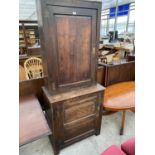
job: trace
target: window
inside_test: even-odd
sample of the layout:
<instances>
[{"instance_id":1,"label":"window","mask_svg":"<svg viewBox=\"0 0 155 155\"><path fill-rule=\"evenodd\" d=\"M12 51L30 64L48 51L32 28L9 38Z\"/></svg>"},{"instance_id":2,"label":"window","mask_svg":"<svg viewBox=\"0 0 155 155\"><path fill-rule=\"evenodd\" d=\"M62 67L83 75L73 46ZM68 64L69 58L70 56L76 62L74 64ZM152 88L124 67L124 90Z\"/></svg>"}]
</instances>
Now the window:
<instances>
[{"instance_id":1,"label":"window","mask_svg":"<svg viewBox=\"0 0 155 155\"><path fill-rule=\"evenodd\" d=\"M101 19L101 29L100 33L101 37L108 35L107 34L108 23L108 19L109 9L105 9L107 10L102 10Z\"/></svg>"},{"instance_id":2,"label":"window","mask_svg":"<svg viewBox=\"0 0 155 155\"><path fill-rule=\"evenodd\" d=\"M110 20L109 18L109 31L114 31L114 28L115 18L111 18Z\"/></svg>"},{"instance_id":3,"label":"window","mask_svg":"<svg viewBox=\"0 0 155 155\"><path fill-rule=\"evenodd\" d=\"M118 35L119 34L126 32L127 16L120 16L122 17L118 17L117 20L117 25L116 30L118 31Z\"/></svg>"},{"instance_id":4,"label":"window","mask_svg":"<svg viewBox=\"0 0 155 155\"><path fill-rule=\"evenodd\" d=\"M134 23L135 19L135 10L131 10L130 12L129 19L129 23Z\"/></svg>"},{"instance_id":5,"label":"window","mask_svg":"<svg viewBox=\"0 0 155 155\"><path fill-rule=\"evenodd\" d=\"M106 36L107 34L107 21L109 20L105 19L102 19L101 22L101 36Z\"/></svg>"},{"instance_id":6,"label":"window","mask_svg":"<svg viewBox=\"0 0 155 155\"><path fill-rule=\"evenodd\" d=\"M123 16L128 14L129 10L129 4L125 4L125 5L118 6L118 9L117 16ZM109 17L111 18L115 17L116 11L116 7L112 7L114 8L110 8L110 12Z\"/></svg>"},{"instance_id":7,"label":"window","mask_svg":"<svg viewBox=\"0 0 155 155\"><path fill-rule=\"evenodd\" d=\"M128 27L128 32L130 33L134 33L135 29L135 24L133 23L134 24L129 24Z\"/></svg>"},{"instance_id":8,"label":"window","mask_svg":"<svg viewBox=\"0 0 155 155\"><path fill-rule=\"evenodd\" d=\"M135 15L135 10L131 10L130 13L129 17L128 30L129 33L134 33L135 27L135 17L134 19Z\"/></svg>"},{"instance_id":9,"label":"window","mask_svg":"<svg viewBox=\"0 0 155 155\"><path fill-rule=\"evenodd\" d=\"M132 3L118 6L117 14L115 17L116 11L116 7L114 7L104 10L102 10L101 21L101 36L104 36L109 34L109 31L114 31L114 29L115 27L118 32L118 34L121 34L127 31L129 33L134 33L135 25L135 4L133 1ZM115 18L116 20L116 26L115 23ZM129 16L129 20L128 18Z\"/></svg>"}]
</instances>

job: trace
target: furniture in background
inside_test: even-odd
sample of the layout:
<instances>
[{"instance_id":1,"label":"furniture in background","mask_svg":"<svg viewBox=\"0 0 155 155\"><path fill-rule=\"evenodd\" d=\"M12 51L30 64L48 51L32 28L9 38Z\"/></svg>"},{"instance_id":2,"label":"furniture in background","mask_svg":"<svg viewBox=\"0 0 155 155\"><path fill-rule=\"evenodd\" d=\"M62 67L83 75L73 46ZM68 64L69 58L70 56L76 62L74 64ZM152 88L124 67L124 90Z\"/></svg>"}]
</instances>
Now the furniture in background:
<instances>
[{"instance_id":1,"label":"furniture in background","mask_svg":"<svg viewBox=\"0 0 155 155\"><path fill-rule=\"evenodd\" d=\"M103 85L104 77L104 67L102 66L98 66L97 73L97 82L102 85Z\"/></svg>"},{"instance_id":2,"label":"furniture in background","mask_svg":"<svg viewBox=\"0 0 155 155\"><path fill-rule=\"evenodd\" d=\"M100 154L103 155L135 155L135 138L132 138L126 141L122 144L121 143L121 147L117 146L118 145L113 145L108 148L102 153Z\"/></svg>"},{"instance_id":3,"label":"furniture in background","mask_svg":"<svg viewBox=\"0 0 155 155\"><path fill-rule=\"evenodd\" d=\"M26 74L27 79L31 79L43 77L43 71L42 60L39 58L35 57L31 57L24 62L24 67Z\"/></svg>"},{"instance_id":4,"label":"furniture in background","mask_svg":"<svg viewBox=\"0 0 155 155\"><path fill-rule=\"evenodd\" d=\"M132 110L135 106L135 85L134 81L129 81L127 82L123 82L111 85L107 87L106 88L104 96L103 109L109 111L122 111L122 120L120 132L120 135L122 135L124 130L125 122L125 118L126 110Z\"/></svg>"},{"instance_id":5,"label":"furniture in background","mask_svg":"<svg viewBox=\"0 0 155 155\"><path fill-rule=\"evenodd\" d=\"M55 154L58 154L61 149L75 142L94 134L98 135L100 133L102 114L102 100L104 87L96 83L97 77L97 60L96 53L98 50L99 33L101 12L101 2L62 0L54 1L56 0L47 0L41 1L41 0L37 2L38 23L40 34L41 44L43 61L44 73L45 87L43 87L43 94L47 107L46 111L49 124L52 130L51 138Z\"/></svg>"},{"instance_id":6,"label":"furniture in background","mask_svg":"<svg viewBox=\"0 0 155 155\"><path fill-rule=\"evenodd\" d=\"M121 149L119 146L113 145L111 146L102 153L101 155L126 155Z\"/></svg>"},{"instance_id":7,"label":"furniture in background","mask_svg":"<svg viewBox=\"0 0 155 155\"><path fill-rule=\"evenodd\" d=\"M128 57L128 61L135 61L135 54L130 54Z\"/></svg>"},{"instance_id":8,"label":"furniture in background","mask_svg":"<svg viewBox=\"0 0 155 155\"><path fill-rule=\"evenodd\" d=\"M110 49L115 52L115 51L122 50L127 52L128 53L132 53L130 52L134 50L134 48L133 44L126 44L122 45L124 44L117 42L119 43L114 43L104 44L100 50L102 50L106 49L110 50Z\"/></svg>"},{"instance_id":9,"label":"furniture in background","mask_svg":"<svg viewBox=\"0 0 155 155\"><path fill-rule=\"evenodd\" d=\"M34 141L43 137L46 136L50 135L51 133L50 129L48 125L45 117L42 110L39 102L37 98L34 94L30 94L32 95L28 95L20 96L19 101L19 140L20 146L24 145L30 142Z\"/></svg>"},{"instance_id":10,"label":"furniture in background","mask_svg":"<svg viewBox=\"0 0 155 155\"><path fill-rule=\"evenodd\" d=\"M22 81L19 82L19 96L23 96L31 94L35 94L35 97L36 95L38 99L42 106L43 107L44 107L43 102L43 96L41 87L44 86L44 82L43 78L39 78L37 79L33 79Z\"/></svg>"},{"instance_id":11,"label":"furniture in background","mask_svg":"<svg viewBox=\"0 0 155 155\"><path fill-rule=\"evenodd\" d=\"M24 66L24 62L31 57L33 57L29 55L30 56L23 56L19 58L19 66L20 64L23 68ZM40 55L33 55L34 58L35 57L42 59L42 56Z\"/></svg>"},{"instance_id":12,"label":"furniture in background","mask_svg":"<svg viewBox=\"0 0 155 155\"><path fill-rule=\"evenodd\" d=\"M129 55L133 55L134 51L133 44L125 43L117 42L113 44L109 43L111 44L104 44L100 45L100 47L98 53L98 62L100 63L104 63L112 65L112 64L116 64L116 63L118 64L123 62L127 60L129 56Z\"/></svg>"},{"instance_id":13,"label":"furniture in background","mask_svg":"<svg viewBox=\"0 0 155 155\"><path fill-rule=\"evenodd\" d=\"M40 54L40 42L38 30L38 26L37 21L27 20L20 20L19 23L19 54L20 56L31 55L36 55Z\"/></svg>"},{"instance_id":14,"label":"furniture in background","mask_svg":"<svg viewBox=\"0 0 155 155\"><path fill-rule=\"evenodd\" d=\"M28 21L30 20L20 20L19 23L19 63L21 66L25 66L23 65L25 60L32 56L41 58L40 52L41 54L40 46L40 42L38 30L38 25L37 21L32 20Z\"/></svg>"},{"instance_id":15,"label":"furniture in background","mask_svg":"<svg viewBox=\"0 0 155 155\"><path fill-rule=\"evenodd\" d=\"M130 110L134 112L135 107L132 104L134 104L134 94L133 92L133 96L130 96L130 89L129 91L124 87L130 88L131 86L134 92L134 85L131 82L129 87L122 84L124 83L121 82L134 81L135 79L135 61L132 60L134 59L129 59L129 57L128 56L128 60L125 62L118 64L113 64L99 63L98 69L100 66L100 70L98 70L98 82L104 86L107 87L105 91L105 100L103 104L103 107L109 102L112 104L115 104L116 102L115 108L114 110L112 105L110 105L108 109L108 107L103 108L103 114L103 115L112 113L121 110L122 112L123 110L122 122L121 127L120 134L123 134L123 132L125 121L125 110L129 109ZM130 97L130 99L129 101L125 101L124 98L125 93L127 93L128 97ZM118 102L119 100L124 102L122 105L121 109L119 109L121 104L121 103ZM129 106L130 107L126 107L126 102ZM114 98L119 99L113 101L113 98L116 99ZM133 103L131 103L129 102L133 100ZM122 89L122 92L119 90ZM101 79L102 77L102 81ZM106 104L105 102L106 100ZM130 61L131 60L133 61Z\"/></svg>"},{"instance_id":16,"label":"furniture in background","mask_svg":"<svg viewBox=\"0 0 155 155\"><path fill-rule=\"evenodd\" d=\"M103 75L102 85L106 87L107 86L120 82L127 81L134 81L135 79L135 61L126 61L128 62L117 64L113 64L99 63L99 68L100 66L104 67L100 69L100 73L101 71Z\"/></svg>"},{"instance_id":17,"label":"furniture in background","mask_svg":"<svg viewBox=\"0 0 155 155\"><path fill-rule=\"evenodd\" d=\"M20 64L19 67L19 81L23 81L26 80L26 74L24 69Z\"/></svg>"},{"instance_id":18,"label":"furniture in background","mask_svg":"<svg viewBox=\"0 0 155 155\"><path fill-rule=\"evenodd\" d=\"M36 140L43 137L51 134L51 132L48 125L43 112L41 106L43 107L43 105L40 106L40 103L43 103L43 98L41 88L44 84L43 78L38 78L40 79L35 79L23 81L19 82L19 97L20 95L19 102L19 114L20 118L19 123L19 132L20 130L19 136L19 140L20 144L19 145L21 146L28 143Z\"/></svg>"}]
</instances>

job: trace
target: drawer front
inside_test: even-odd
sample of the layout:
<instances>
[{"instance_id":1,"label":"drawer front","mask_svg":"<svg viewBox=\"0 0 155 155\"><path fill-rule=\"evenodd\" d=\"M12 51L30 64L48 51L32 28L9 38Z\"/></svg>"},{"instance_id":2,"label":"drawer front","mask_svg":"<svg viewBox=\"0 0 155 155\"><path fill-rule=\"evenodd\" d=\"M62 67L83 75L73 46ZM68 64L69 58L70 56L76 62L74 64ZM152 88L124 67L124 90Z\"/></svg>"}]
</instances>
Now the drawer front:
<instances>
[{"instance_id":1,"label":"drawer front","mask_svg":"<svg viewBox=\"0 0 155 155\"><path fill-rule=\"evenodd\" d=\"M88 117L92 115L95 115L97 107L97 95L92 95L94 96L86 96L78 98L68 101L65 103L64 104L64 123L69 123L73 121L78 121L76 120L82 119L86 117Z\"/></svg>"},{"instance_id":2,"label":"drawer front","mask_svg":"<svg viewBox=\"0 0 155 155\"><path fill-rule=\"evenodd\" d=\"M80 120L76 122L74 122L64 125L65 133L65 140L70 140L68 139L76 138L76 137L86 133L89 131L94 130L95 127L93 126L95 125L94 122L95 121L94 117L88 117L90 118Z\"/></svg>"},{"instance_id":3,"label":"drawer front","mask_svg":"<svg viewBox=\"0 0 155 155\"><path fill-rule=\"evenodd\" d=\"M65 109L72 108L70 107L74 106L78 104L81 104L86 102L97 101L97 94L93 94L91 95L86 95L81 97L70 99L64 102L64 105Z\"/></svg>"}]
</instances>

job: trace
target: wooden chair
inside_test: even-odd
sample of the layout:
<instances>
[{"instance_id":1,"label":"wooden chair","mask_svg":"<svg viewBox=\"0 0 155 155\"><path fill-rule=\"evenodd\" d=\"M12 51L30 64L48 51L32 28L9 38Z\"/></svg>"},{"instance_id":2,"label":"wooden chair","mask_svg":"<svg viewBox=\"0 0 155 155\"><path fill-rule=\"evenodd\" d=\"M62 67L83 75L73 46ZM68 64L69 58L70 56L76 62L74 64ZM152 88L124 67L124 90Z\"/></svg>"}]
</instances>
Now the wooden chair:
<instances>
[{"instance_id":1,"label":"wooden chair","mask_svg":"<svg viewBox=\"0 0 155 155\"><path fill-rule=\"evenodd\" d=\"M43 77L43 73L42 60L40 58L32 57L28 59L24 62L24 67L26 74L27 79L31 79Z\"/></svg>"},{"instance_id":2,"label":"wooden chair","mask_svg":"<svg viewBox=\"0 0 155 155\"><path fill-rule=\"evenodd\" d=\"M19 66L19 81L22 81L26 80L26 76L24 68L20 65Z\"/></svg>"},{"instance_id":3,"label":"wooden chair","mask_svg":"<svg viewBox=\"0 0 155 155\"><path fill-rule=\"evenodd\" d=\"M131 81L127 82L122 82L108 86L105 91L104 97L103 108L104 110L113 112L118 111L122 111L122 120L120 132L120 135L124 135L123 134L125 123L125 118L126 110L133 110L135 107L135 83L134 81Z\"/></svg>"}]
</instances>

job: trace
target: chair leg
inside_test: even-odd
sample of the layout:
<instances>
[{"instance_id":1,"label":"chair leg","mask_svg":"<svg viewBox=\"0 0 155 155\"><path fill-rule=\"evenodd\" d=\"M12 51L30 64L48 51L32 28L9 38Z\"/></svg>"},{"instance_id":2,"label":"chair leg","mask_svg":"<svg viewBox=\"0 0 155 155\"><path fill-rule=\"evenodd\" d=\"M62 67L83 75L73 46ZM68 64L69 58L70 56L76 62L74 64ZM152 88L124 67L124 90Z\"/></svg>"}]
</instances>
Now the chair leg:
<instances>
[{"instance_id":1,"label":"chair leg","mask_svg":"<svg viewBox=\"0 0 155 155\"><path fill-rule=\"evenodd\" d=\"M123 135L125 123L125 118L126 112L127 111L123 110L122 117L121 127L120 131L120 135Z\"/></svg>"}]
</instances>

